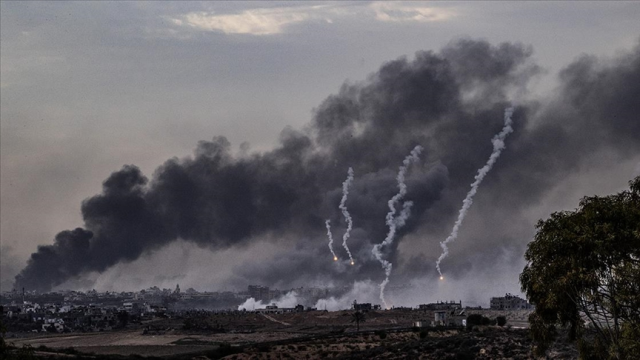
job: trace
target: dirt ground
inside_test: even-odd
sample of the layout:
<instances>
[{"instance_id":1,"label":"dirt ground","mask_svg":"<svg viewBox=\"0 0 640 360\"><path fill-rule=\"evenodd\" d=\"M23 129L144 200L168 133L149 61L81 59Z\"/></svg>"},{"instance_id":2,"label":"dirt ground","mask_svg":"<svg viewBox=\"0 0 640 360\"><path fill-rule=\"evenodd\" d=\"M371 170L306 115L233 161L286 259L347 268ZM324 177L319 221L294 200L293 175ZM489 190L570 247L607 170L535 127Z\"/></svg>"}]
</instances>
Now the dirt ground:
<instances>
[{"instance_id":1,"label":"dirt ground","mask_svg":"<svg viewBox=\"0 0 640 360\"><path fill-rule=\"evenodd\" d=\"M10 340L18 346L27 344L37 349L41 345L54 349L73 348L83 353L150 356L165 357L179 355L203 353L224 346L242 346L242 354L236 354L235 359L252 359L265 358L269 354L275 358L287 358L294 354L295 358L338 357L354 354L370 354L375 349L391 347L401 344L411 344L415 348L420 348L420 330L409 331L415 321L430 323L434 313L427 311L389 310L366 312L364 322L360 323L360 332L356 334L356 324L352 322L352 311L327 312L323 311L263 315L252 313L211 314L197 318L199 328L184 328L185 319L164 319L148 323L134 329L109 332L65 334L39 334ZM485 316L494 317L501 315L507 317L509 325L527 327L528 311L503 311L475 310L470 313L480 313ZM429 331L429 339L456 337L457 333L442 331ZM382 356L376 352L375 357Z\"/></svg>"},{"instance_id":2,"label":"dirt ground","mask_svg":"<svg viewBox=\"0 0 640 360\"><path fill-rule=\"evenodd\" d=\"M41 345L55 349L73 348L83 353L87 353L121 355L164 356L198 352L215 349L222 343L239 344L258 343L272 341L278 341L295 338L301 336L300 334L280 332L232 333L208 334L194 334L188 335L177 333L157 335L145 335L137 331L126 331L65 335L46 335L12 340L16 346L29 345L36 349Z\"/></svg>"}]
</instances>

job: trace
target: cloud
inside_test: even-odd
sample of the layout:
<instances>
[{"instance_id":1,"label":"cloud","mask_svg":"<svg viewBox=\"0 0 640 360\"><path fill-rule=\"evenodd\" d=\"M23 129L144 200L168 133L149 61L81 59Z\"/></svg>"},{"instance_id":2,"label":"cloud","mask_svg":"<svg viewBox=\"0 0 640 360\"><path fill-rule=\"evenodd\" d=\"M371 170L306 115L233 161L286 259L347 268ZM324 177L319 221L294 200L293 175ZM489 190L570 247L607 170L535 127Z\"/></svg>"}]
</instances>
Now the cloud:
<instances>
[{"instance_id":1,"label":"cloud","mask_svg":"<svg viewBox=\"0 0 640 360\"><path fill-rule=\"evenodd\" d=\"M187 27L201 31L215 31L227 34L271 35L283 33L288 26L304 22L319 21L331 24L339 18L360 19L371 19L384 22L427 22L447 20L455 15L454 10L432 7L411 5L405 5L401 3L373 3L366 6L337 4L309 6L260 8L247 9L237 13L217 13L210 11L193 11L178 17L170 18L171 22L180 27Z\"/></svg>"},{"instance_id":2,"label":"cloud","mask_svg":"<svg viewBox=\"0 0 640 360\"><path fill-rule=\"evenodd\" d=\"M405 5L401 3L379 2L375 2L370 5L370 7L375 13L375 19L379 21L388 22L428 22L448 20L456 15L455 12L450 9L422 6L412 4L408 5Z\"/></svg>"},{"instance_id":3,"label":"cloud","mask_svg":"<svg viewBox=\"0 0 640 360\"><path fill-rule=\"evenodd\" d=\"M209 31L218 31L228 34L270 35L282 33L286 26L307 20L312 17L312 11L321 8L317 6L297 8L293 7L269 8L262 8L245 10L237 14L215 14L211 12L192 12L185 15L181 18L173 19L174 24L181 26L189 26L198 30Z\"/></svg>"}]
</instances>

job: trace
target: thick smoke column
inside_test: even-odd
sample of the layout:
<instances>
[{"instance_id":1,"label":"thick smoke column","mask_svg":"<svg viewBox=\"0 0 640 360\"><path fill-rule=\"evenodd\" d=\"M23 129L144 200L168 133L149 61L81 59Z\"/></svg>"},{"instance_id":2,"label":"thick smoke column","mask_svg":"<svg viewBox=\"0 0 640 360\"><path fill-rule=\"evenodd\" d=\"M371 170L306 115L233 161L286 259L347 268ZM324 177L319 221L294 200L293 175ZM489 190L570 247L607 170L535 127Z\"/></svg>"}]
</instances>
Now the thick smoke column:
<instances>
[{"instance_id":1,"label":"thick smoke column","mask_svg":"<svg viewBox=\"0 0 640 360\"><path fill-rule=\"evenodd\" d=\"M334 261L336 261L339 259L338 258L335 253L333 247L333 241L334 241L332 236L331 229L330 220L327 219L325 222L326 227L327 231L327 235L329 239L329 241L328 246L333 256Z\"/></svg>"},{"instance_id":2,"label":"thick smoke column","mask_svg":"<svg viewBox=\"0 0 640 360\"><path fill-rule=\"evenodd\" d=\"M318 281L342 286L347 284L340 267L326 261L325 232L320 225L328 209L337 205L335 184L342 183L343 175L334 170L352 167L360 178L349 187L348 210L356 220L348 241L351 248L367 251L390 230L381 220L389 211L386 203L396 192L397 159L403 159L417 143L426 147L421 157L433 165L428 171L413 172L406 179L412 199L421 199L411 206L411 218L402 229L407 235L420 229L425 236L451 231L445 220L456 217L460 200L469 190L468 180L478 173L477 164L486 163L495 129L503 125L502 115L510 93L526 85L541 69L533 62L531 47L517 43L492 44L471 39L455 40L440 50L418 51L414 57L403 57L387 62L362 81L346 83L315 108L311 122L301 131L285 127L277 145L269 151L236 154L229 141L220 137L199 142L192 155L168 159L147 178L136 166L126 166L110 175L104 182L102 191L81 202L82 228L65 230L38 246L16 279L15 287L46 292L71 280L87 280L86 275L100 273L150 255L179 240L212 251L248 249L263 242L284 239L272 262L260 259L235 266L227 285L237 287L257 283L297 286ZM483 180L483 193L496 199L491 212L479 214L483 224L474 234L474 242L462 251L478 256L451 262L447 271L461 276L480 266L492 267L495 253L482 251L489 247L503 251L510 260L521 261L525 238L532 237L532 221L526 212L570 176L576 176L585 164L591 169L605 158L637 163L640 152L640 102L632 95L640 93L640 45L609 60L585 55L561 71L557 91L530 107L526 97L514 111L514 134L510 136L509 151L500 155L501 175ZM394 275L407 280L428 270L429 264L418 251L403 258L403 269L396 266ZM349 281L366 281L379 277L380 261L359 260L360 265ZM490 221L512 214L514 221L497 228ZM396 263L393 257L398 238L384 250L386 259ZM152 274L139 274L141 279L152 278Z\"/></svg>"},{"instance_id":3,"label":"thick smoke column","mask_svg":"<svg viewBox=\"0 0 640 360\"><path fill-rule=\"evenodd\" d=\"M372 252L375 257L381 264L385 272L385 278L380 285L380 298L386 308L388 308L384 295L385 288L389 281L389 277L392 269L392 263L382 258L381 248L392 244L397 230L405 224L410 214L410 210L414 202L408 201L404 202L402 212L395 218L397 203L406 195L407 189L405 182L405 175L409 165L413 162L418 162L420 153L424 149L418 144L403 161L403 165L399 166L399 171L397 177L399 192L388 201L389 211L386 216L386 224L389 228L386 238L381 244L374 245Z\"/></svg>"},{"instance_id":4,"label":"thick smoke column","mask_svg":"<svg viewBox=\"0 0 640 360\"><path fill-rule=\"evenodd\" d=\"M508 107L504 113L504 120L505 124L500 133L495 136L492 140L493 147L493 151L485 165L480 169L475 177L475 181L471 184L471 189L463 201L463 205L459 212L458 216L451 233L443 242L440 242L443 252L438 259L436 263L436 267L442 281L443 277L440 267L440 263L448 254L448 249L447 244L457 238L459 229L469 209L473 202L473 196L476 194L478 187L484 178L491 169L497 160L505 146L504 141L507 135L513 131L511 117L513 113L513 107Z\"/></svg>"},{"instance_id":5,"label":"thick smoke column","mask_svg":"<svg viewBox=\"0 0 640 360\"><path fill-rule=\"evenodd\" d=\"M353 222L345 204L347 199L349 187L353 181L354 177L354 173L351 167L348 170L348 175L347 179L343 183L343 196L339 205L339 207L347 223L347 229L343 236L343 244L342 244L349 256L350 261L351 265L354 265L354 261L351 253L347 244L348 239L353 226Z\"/></svg>"}]
</instances>

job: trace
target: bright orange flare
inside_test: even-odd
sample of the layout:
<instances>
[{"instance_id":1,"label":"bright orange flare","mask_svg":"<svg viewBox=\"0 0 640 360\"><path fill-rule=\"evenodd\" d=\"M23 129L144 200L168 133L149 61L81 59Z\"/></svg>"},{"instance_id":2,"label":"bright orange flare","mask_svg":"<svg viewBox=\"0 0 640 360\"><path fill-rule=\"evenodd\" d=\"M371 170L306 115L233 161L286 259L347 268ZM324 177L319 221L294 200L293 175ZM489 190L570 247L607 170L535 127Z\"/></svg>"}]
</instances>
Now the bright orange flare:
<instances>
[{"instance_id":1,"label":"bright orange flare","mask_svg":"<svg viewBox=\"0 0 640 360\"><path fill-rule=\"evenodd\" d=\"M351 265L354 265L354 263L355 262L351 261Z\"/></svg>"},{"instance_id":2,"label":"bright orange flare","mask_svg":"<svg viewBox=\"0 0 640 360\"><path fill-rule=\"evenodd\" d=\"M444 277L442 276L440 276L440 280L444 280Z\"/></svg>"},{"instance_id":3,"label":"bright orange flare","mask_svg":"<svg viewBox=\"0 0 640 360\"><path fill-rule=\"evenodd\" d=\"M334 261L337 261L339 259L336 257L334 257Z\"/></svg>"}]
</instances>

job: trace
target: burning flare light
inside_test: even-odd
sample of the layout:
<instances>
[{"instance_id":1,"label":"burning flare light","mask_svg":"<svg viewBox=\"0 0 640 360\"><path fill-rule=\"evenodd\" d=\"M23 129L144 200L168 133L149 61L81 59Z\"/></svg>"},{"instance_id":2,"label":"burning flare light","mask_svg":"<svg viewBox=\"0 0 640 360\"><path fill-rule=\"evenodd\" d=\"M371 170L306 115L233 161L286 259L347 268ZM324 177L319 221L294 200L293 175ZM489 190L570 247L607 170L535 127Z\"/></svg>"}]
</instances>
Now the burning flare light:
<instances>
[{"instance_id":1,"label":"burning flare light","mask_svg":"<svg viewBox=\"0 0 640 360\"><path fill-rule=\"evenodd\" d=\"M404 202L402 212L395 218L396 210L396 204L405 196L407 189L405 182L405 175L409 165L413 162L418 162L420 153L424 149L418 144L403 161L403 165L399 166L399 171L397 177L399 192L388 201L389 211L386 216L386 224L390 229L385 239L381 244L377 244L373 247L372 252L375 257L381 264L385 272L385 278L380 285L380 298L383 303L385 308L388 308L384 295L385 288L389 281L389 277L392 269L392 263L383 259L381 250L383 246L392 244L397 230L405 224L410 214L410 209L414 203L410 201Z\"/></svg>"},{"instance_id":2,"label":"burning flare light","mask_svg":"<svg viewBox=\"0 0 640 360\"><path fill-rule=\"evenodd\" d=\"M453 227L451 234L442 242L440 242L443 252L436 262L436 267L440 276L440 280L444 279L441 272L440 263L448 254L448 249L447 244L453 241L457 238L460 227L469 209L473 202L473 197L476 193L479 185L495 163L505 147L504 141L507 135L513 131L511 118L514 110L512 106L504 111L504 125L500 133L494 136L492 140L493 150L486 164L480 169L475 177L475 181L471 184L471 188L466 197L463 201L463 205L459 212L458 217Z\"/></svg>"},{"instance_id":3,"label":"burning flare light","mask_svg":"<svg viewBox=\"0 0 640 360\"><path fill-rule=\"evenodd\" d=\"M333 255L334 262L335 261L339 260L338 259L333 249L333 239L332 235L331 230L330 220L326 220L325 224L327 229L327 235L329 239L329 241L328 245L330 250Z\"/></svg>"}]
</instances>

